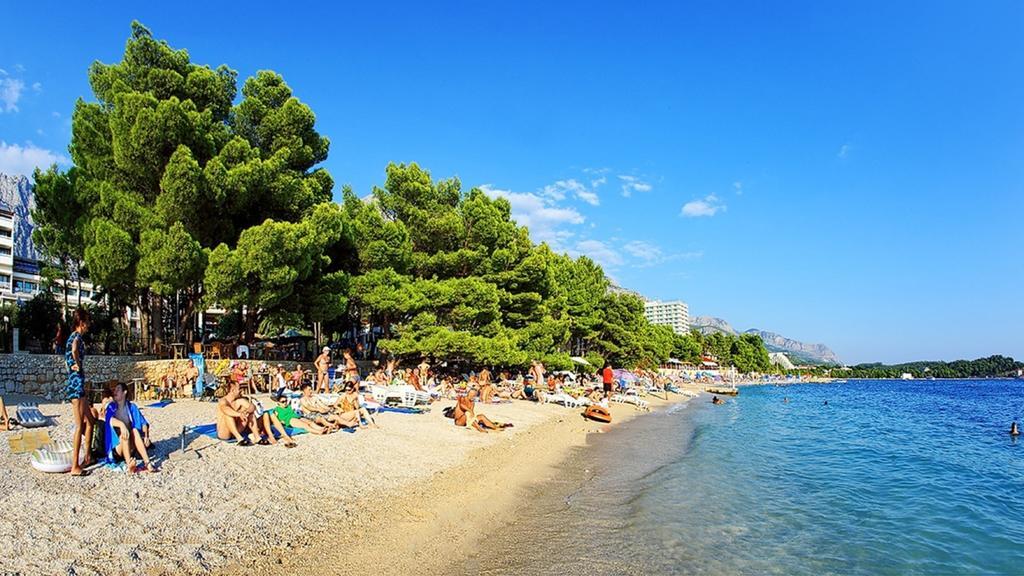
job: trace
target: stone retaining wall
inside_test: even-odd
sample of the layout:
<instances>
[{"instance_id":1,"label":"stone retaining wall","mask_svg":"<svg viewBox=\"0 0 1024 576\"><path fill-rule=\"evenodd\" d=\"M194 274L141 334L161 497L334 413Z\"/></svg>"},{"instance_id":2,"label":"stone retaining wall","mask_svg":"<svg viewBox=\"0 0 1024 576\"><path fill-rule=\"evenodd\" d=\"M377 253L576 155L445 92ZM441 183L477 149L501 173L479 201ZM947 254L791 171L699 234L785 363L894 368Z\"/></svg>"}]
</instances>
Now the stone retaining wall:
<instances>
[{"instance_id":1,"label":"stone retaining wall","mask_svg":"<svg viewBox=\"0 0 1024 576\"><path fill-rule=\"evenodd\" d=\"M67 372L63 356L35 354L0 354L0 393L13 393L37 395L50 399L62 399ZM86 379L90 386L111 380L128 381L134 378L143 378L150 383L157 383L170 371L180 373L187 367L189 360L161 360L143 356L106 356L96 355L85 358ZM218 374L227 373L231 362L249 363L254 371L263 360L226 360L206 359L206 371ZM296 364L301 364L304 370L312 370L312 362L282 362L288 370L293 370Z\"/></svg>"}]
</instances>

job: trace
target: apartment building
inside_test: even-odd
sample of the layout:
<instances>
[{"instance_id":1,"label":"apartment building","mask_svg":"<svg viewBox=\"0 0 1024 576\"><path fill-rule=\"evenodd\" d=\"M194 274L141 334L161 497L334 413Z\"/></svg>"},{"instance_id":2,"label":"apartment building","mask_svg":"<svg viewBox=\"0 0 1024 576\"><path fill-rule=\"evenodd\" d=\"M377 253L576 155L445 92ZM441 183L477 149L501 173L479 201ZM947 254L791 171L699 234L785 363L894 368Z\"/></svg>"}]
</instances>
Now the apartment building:
<instances>
[{"instance_id":1,"label":"apartment building","mask_svg":"<svg viewBox=\"0 0 1024 576\"><path fill-rule=\"evenodd\" d=\"M666 301L651 301L649 300L645 302L645 316L650 323L658 325L667 325L671 327L676 334L685 334L690 330L689 321L688 305L684 302L680 300Z\"/></svg>"}]
</instances>

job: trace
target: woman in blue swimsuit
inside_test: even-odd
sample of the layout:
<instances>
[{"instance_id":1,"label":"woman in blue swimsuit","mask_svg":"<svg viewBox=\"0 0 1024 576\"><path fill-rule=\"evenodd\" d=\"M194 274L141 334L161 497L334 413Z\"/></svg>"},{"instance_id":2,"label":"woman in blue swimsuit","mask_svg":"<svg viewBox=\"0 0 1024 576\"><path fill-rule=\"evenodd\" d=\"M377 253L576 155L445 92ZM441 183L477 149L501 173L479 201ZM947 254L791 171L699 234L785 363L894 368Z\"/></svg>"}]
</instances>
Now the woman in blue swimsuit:
<instances>
[{"instance_id":1,"label":"woman in blue swimsuit","mask_svg":"<svg viewBox=\"0 0 1024 576\"><path fill-rule=\"evenodd\" d=\"M90 441L92 437L92 421L89 409L89 401L85 393L85 376L83 366L85 348L82 337L88 330L90 322L89 312L81 308L74 310L73 319L74 330L67 341L65 349L65 359L68 371L68 376L64 394L72 403L72 415L75 425L75 431L73 439L73 459L70 473L74 476L84 476L89 474L82 467L91 465ZM85 442L85 454L81 465L78 458L84 436Z\"/></svg>"}]
</instances>

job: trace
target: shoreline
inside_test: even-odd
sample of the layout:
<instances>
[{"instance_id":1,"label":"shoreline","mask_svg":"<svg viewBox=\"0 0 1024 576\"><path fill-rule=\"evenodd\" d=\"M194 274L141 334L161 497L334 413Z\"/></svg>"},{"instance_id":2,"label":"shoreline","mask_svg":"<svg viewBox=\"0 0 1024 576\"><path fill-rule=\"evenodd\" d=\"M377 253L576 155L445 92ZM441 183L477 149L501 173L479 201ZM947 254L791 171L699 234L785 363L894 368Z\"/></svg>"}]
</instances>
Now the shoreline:
<instances>
[{"instance_id":1,"label":"shoreline","mask_svg":"<svg viewBox=\"0 0 1024 576\"><path fill-rule=\"evenodd\" d=\"M630 405L612 404L613 424L602 424L583 419L577 410L564 409L521 433L469 452L456 466L428 471L423 478L403 487L399 496L387 495L363 503L364 512L323 534L298 550L278 551L255 562L242 562L226 567L222 574L241 572L258 575L305 573L316 570L320 573L350 572L379 574L459 574L479 541L503 525L502 518L511 517L523 506L529 506L531 489L550 480L573 450L587 448L589 434L600 434L647 414L693 400L683 395L673 395L667 400L648 396L650 411L641 411Z\"/></svg>"},{"instance_id":2,"label":"shoreline","mask_svg":"<svg viewBox=\"0 0 1024 576\"><path fill-rule=\"evenodd\" d=\"M160 474L132 474L96 467L86 479L32 470L27 453L13 454L9 443L0 441L0 570L28 574L75 573L79 575L119 573L172 574L348 572L355 565L376 573L422 573L427 563L449 560L452 552L470 544L482 525L514 506L530 483L544 480L573 446L586 445L588 435L625 422L645 413L628 404L612 404L613 426L584 420L579 409L521 401L482 407L478 410L492 419L515 423L508 431L483 434L453 425L441 412L453 401L436 402L425 415L383 413L376 418L383 428L321 436L297 435L298 448L238 446L191 434L181 452L181 427L213 422L216 404L183 399L161 409L139 404L150 423ZM54 424L46 429L53 441L71 439L70 405L15 395L6 397L12 416L15 402L34 400ZM684 395L670 395L668 402L648 396L652 409L688 400ZM19 436L21 428L0 434L9 439ZM473 513L465 520L467 505Z\"/></svg>"}]
</instances>

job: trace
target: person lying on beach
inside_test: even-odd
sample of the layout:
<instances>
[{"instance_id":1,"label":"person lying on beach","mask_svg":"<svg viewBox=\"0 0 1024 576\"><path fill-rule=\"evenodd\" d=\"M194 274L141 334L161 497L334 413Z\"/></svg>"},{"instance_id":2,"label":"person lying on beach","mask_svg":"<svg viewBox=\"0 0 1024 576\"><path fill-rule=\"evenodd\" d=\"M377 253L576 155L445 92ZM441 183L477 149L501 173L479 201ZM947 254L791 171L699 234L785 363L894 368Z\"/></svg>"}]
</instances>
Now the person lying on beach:
<instances>
[{"instance_id":1,"label":"person lying on beach","mask_svg":"<svg viewBox=\"0 0 1024 576\"><path fill-rule=\"evenodd\" d=\"M301 391L300 405L303 415L313 420L322 425L326 425L335 428L343 426L347 427L351 427L352 423L350 418L343 418L335 413L331 407L312 394L312 386L309 384L303 384Z\"/></svg>"},{"instance_id":2,"label":"person lying on beach","mask_svg":"<svg viewBox=\"0 0 1024 576\"><path fill-rule=\"evenodd\" d=\"M249 402L240 397L239 382L232 379L226 394L218 401L216 427L217 431L217 437L222 440L228 440L233 438L238 442L238 446L246 447L252 445L253 441L245 436L256 434L255 413L255 407Z\"/></svg>"},{"instance_id":3,"label":"person lying on beach","mask_svg":"<svg viewBox=\"0 0 1024 576\"><path fill-rule=\"evenodd\" d=\"M356 390L356 383L346 383L344 391L335 405L335 409L339 417L344 420L352 420L361 428L365 426L362 422L364 418L368 424L375 428L380 428L364 405L361 398Z\"/></svg>"},{"instance_id":4,"label":"person lying on beach","mask_svg":"<svg viewBox=\"0 0 1024 576\"><path fill-rule=\"evenodd\" d=\"M456 400L456 404L452 413L455 425L462 427L470 426L477 431L486 433L491 430L502 430L513 425L493 422L483 415L475 413L475 399L477 395L475 390L471 389L466 396L460 397Z\"/></svg>"},{"instance_id":5,"label":"person lying on beach","mask_svg":"<svg viewBox=\"0 0 1024 576\"><path fill-rule=\"evenodd\" d=\"M282 426L287 427L303 429L311 433L321 435L327 434L333 431L333 427L326 425L322 425L315 421L302 417L290 406L288 397L281 393L274 398L278 405L271 411Z\"/></svg>"},{"instance_id":6,"label":"person lying on beach","mask_svg":"<svg viewBox=\"0 0 1024 576\"><path fill-rule=\"evenodd\" d=\"M128 473L136 472L134 455L142 456L146 472L155 473L159 471L151 461L147 450L151 445L148 422L142 414L137 405L127 400L127 386L119 381L113 388L113 401L109 403L105 412L107 459L114 461L124 459Z\"/></svg>"}]
</instances>

